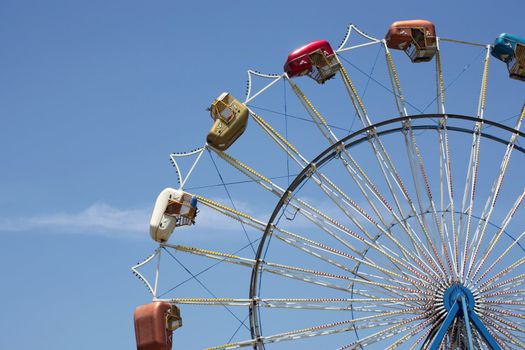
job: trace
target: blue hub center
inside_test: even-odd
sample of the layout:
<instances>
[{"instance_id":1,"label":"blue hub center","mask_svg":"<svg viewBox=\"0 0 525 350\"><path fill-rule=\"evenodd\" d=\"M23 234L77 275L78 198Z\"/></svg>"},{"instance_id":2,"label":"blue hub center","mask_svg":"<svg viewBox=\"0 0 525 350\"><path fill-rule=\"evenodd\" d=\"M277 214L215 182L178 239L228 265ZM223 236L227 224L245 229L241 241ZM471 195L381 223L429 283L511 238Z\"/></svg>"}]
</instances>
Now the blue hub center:
<instances>
[{"instance_id":1,"label":"blue hub center","mask_svg":"<svg viewBox=\"0 0 525 350\"><path fill-rule=\"evenodd\" d=\"M475 302L474 296L470 290L464 286L459 284L454 284L447 289L444 294L443 299L444 305L447 311L450 311L455 302L461 302L461 298L463 297L469 310L474 310Z\"/></svg>"},{"instance_id":2,"label":"blue hub center","mask_svg":"<svg viewBox=\"0 0 525 350\"><path fill-rule=\"evenodd\" d=\"M473 293L466 287L460 284L453 284L444 291L443 298L443 303L447 313L437 332L433 337L429 350L439 350L445 336L453 324L454 320L458 318L464 320L465 333L468 344L467 349L474 350L473 334L471 328L473 326L491 350L503 350L475 312L475 301Z\"/></svg>"}]
</instances>

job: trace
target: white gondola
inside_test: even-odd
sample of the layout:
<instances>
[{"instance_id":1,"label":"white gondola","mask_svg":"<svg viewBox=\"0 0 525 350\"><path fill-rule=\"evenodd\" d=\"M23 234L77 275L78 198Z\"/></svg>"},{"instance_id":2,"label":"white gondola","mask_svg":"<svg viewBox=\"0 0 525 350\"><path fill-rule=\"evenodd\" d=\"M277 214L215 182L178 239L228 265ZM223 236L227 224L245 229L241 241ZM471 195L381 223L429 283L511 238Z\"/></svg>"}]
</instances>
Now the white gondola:
<instances>
[{"instance_id":1,"label":"white gondola","mask_svg":"<svg viewBox=\"0 0 525 350\"><path fill-rule=\"evenodd\" d=\"M152 239L158 242L166 242L169 238L176 227L193 224L197 212L196 203L196 199L191 195L182 191L171 188L166 188L158 196L153 210L150 222L150 234Z\"/></svg>"}]
</instances>

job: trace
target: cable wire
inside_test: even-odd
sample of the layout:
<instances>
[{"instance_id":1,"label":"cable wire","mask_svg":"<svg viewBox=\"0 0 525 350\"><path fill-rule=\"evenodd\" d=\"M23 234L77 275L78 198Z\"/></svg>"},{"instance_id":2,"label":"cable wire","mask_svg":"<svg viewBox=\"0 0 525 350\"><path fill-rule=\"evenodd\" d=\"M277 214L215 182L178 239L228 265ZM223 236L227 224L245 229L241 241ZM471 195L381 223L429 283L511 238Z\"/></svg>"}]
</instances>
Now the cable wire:
<instances>
[{"instance_id":1,"label":"cable wire","mask_svg":"<svg viewBox=\"0 0 525 350\"><path fill-rule=\"evenodd\" d=\"M364 100L369 84L371 80L372 74L373 74L379 58L382 48L380 45L375 59L366 83L363 92L361 99ZM354 117L350 126L350 131L351 131L354 125L357 118L357 111L354 115Z\"/></svg>"},{"instance_id":2,"label":"cable wire","mask_svg":"<svg viewBox=\"0 0 525 350\"><path fill-rule=\"evenodd\" d=\"M481 55L483 52L484 54L485 49L481 50L479 54L475 56L473 60L470 63L463 67L463 70L445 87L443 91L445 92L464 74ZM436 101L438 97L436 96L432 101L428 103L421 113L423 113Z\"/></svg>"},{"instance_id":3,"label":"cable wire","mask_svg":"<svg viewBox=\"0 0 525 350\"><path fill-rule=\"evenodd\" d=\"M186 190L190 190L201 189L216 187L221 187L224 185L222 183L218 184L206 185L190 187L186 188ZM224 183L227 185L233 185L249 183L256 182L255 180L251 179L249 180L244 180L229 182ZM286 175L273 177L269 177L268 179L273 180L286 178L290 176L291 177L295 177L299 174L292 174L290 175Z\"/></svg>"},{"instance_id":4,"label":"cable wire","mask_svg":"<svg viewBox=\"0 0 525 350\"><path fill-rule=\"evenodd\" d=\"M284 113L269 109L262 107L252 105L248 105L248 107L261 110L264 111L284 116ZM287 113L287 117L311 123L311 124L315 124L315 122L309 118L306 118L292 115ZM350 133L352 131L351 130L331 124L326 124L329 126L334 129L336 129Z\"/></svg>"},{"instance_id":5,"label":"cable wire","mask_svg":"<svg viewBox=\"0 0 525 350\"><path fill-rule=\"evenodd\" d=\"M364 75L370 78L370 80L371 80L376 83L384 89L391 93L392 95L396 94L388 87L374 78L366 72L342 56L340 56L340 58L357 70ZM405 103L413 108L420 113L423 114L422 110L421 110L411 103L405 99Z\"/></svg>"},{"instance_id":6,"label":"cable wire","mask_svg":"<svg viewBox=\"0 0 525 350\"><path fill-rule=\"evenodd\" d=\"M192 276L192 278L196 280L212 297L217 298L217 296L202 282L178 259L168 250L166 248L162 248L186 271L186 272ZM233 312L227 305L223 304L221 304L235 319L249 331L249 329L242 320L238 317Z\"/></svg>"},{"instance_id":7,"label":"cable wire","mask_svg":"<svg viewBox=\"0 0 525 350\"><path fill-rule=\"evenodd\" d=\"M229 199L233 209L237 211L237 209L229 191L215 161L212 154L210 150L208 149L209 154L213 164L221 181ZM249 237L245 227L242 221L239 221L247 240L249 242L254 255L256 254L256 250L253 246L251 239Z\"/></svg>"},{"instance_id":8,"label":"cable wire","mask_svg":"<svg viewBox=\"0 0 525 350\"><path fill-rule=\"evenodd\" d=\"M190 277L164 292L157 297L160 298L166 295L181 286L185 284L193 279L193 277ZM227 258L224 258L207 267L195 274L195 276L198 276L208 271L227 260ZM250 244L247 244L236 251L230 254L235 255L236 255L250 246ZM262 238L257 238L256 240L252 241L252 243L257 243Z\"/></svg>"}]
</instances>

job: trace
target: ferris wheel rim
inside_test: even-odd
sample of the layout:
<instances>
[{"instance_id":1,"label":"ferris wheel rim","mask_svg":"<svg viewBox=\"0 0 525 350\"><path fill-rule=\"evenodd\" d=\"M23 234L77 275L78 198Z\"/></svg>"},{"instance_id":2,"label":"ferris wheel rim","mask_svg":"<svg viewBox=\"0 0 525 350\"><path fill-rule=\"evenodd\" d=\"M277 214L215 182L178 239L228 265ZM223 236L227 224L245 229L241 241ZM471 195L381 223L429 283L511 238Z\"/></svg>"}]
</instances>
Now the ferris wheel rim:
<instances>
[{"instance_id":1,"label":"ferris wheel rim","mask_svg":"<svg viewBox=\"0 0 525 350\"><path fill-rule=\"evenodd\" d=\"M525 132L516 129L489 119L459 114L440 113L430 113L428 114L419 114L390 118L362 128L347 135L325 149L306 165L302 170L291 182L277 202L267 223L266 228L259 242L250 279L249 297L251 301L249 308L250 331L253 341L253 350L260 350L265 349L265 345L262 339L258 299L258 290L260 286L260 277L263 271L259 266L264 260L264 255L269 243L267 239L272 233L273 225L279 213L292 193L306 180L314 167L319 167L335 158L338 153L337 149L343 146L345 150L371 139L369 132L374 131L374 137L400 132L406 128L404 126L386 129L376 132L377 128L383 127L393 124L416 120L449 120L447 119L484 124L514 134L520 138L525 139ZM446 125L446 128L451 131L468 134L478 133L483 138L491 140L509 146L512 142L482 131ZM412 130L442 130L443 126L434 121L434 124L410 126ZM525 154L525 148L513 143L513 149Z\"/></svg>"}]
</instances>

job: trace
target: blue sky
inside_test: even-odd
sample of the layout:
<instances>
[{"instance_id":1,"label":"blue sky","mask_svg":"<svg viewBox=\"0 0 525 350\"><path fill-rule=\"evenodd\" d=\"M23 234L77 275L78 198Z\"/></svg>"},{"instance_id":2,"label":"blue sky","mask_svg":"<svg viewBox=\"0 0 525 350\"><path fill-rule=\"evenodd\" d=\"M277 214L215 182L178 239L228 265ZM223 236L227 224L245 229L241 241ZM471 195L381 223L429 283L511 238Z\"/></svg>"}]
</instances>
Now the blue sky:
<instances>
[{"instance_id":1,"label":"blue sky","mask_svg":"<svg viewBox=\"0 0 525 350\"><path fill-rule=\"evenodd\" d=\"M434 21L440 36L490 44L503 31L525 36L522 19L525 4L519 0L502 2L486 1L395 2L347 1L324 3L309 1L284 3L279 1L251 2L99 1L20 1L4 0L0 2L0 113L2 124L0 131L0 258L3 280L0 297L2 307L0 349L130 349L134 347L132 313L135 306L149 301L144 289L131 275L129 267L156 249L148 234L149 213L158 191L177 182L168 158L169 152L188 150L202 145L212 120L204 109L224 90L243 97L247 69L280 74L287 53L306 42L323 37L337 45L351 22L371 34L382 38L391 22L401 19L422 18ZM488 108L497 121L514 115L522 104L525 84L507 80L504 64L494 61L491 68L495 83L489 89L496 102ZM232 190L238 206L263 217L269 213L274 202L258 203L246 188ZM231 231L209 224L181 234L185 242L205 242L216 234L235 235ZM199 167L189 187L221 183L210 161ZM459 80L450 92L458 96L457 107L462 112L469 108L461 103L461 93L468 90L478 97L472 81L477 73L471 79ZM477 56L475 50L450 59L451 78ZM200 333L189 324L176 349L193 349L191 339ZM286 175L284 156L265 166L270 176ZM408 85L407 90L416 92L408 98L424 106L433 93L418 95L416 85ZM238 157L250 158L259 142L255 133L249 148L235 150ZM211 188L205 194L217 199L227 199L223 189ZM281 91L267 106L283 108ZM382 97L371 90L367 96L372 105ZM241 239L232 237L229 248L244 245ZM239 283L241 290L248 290L248 280ZM239 179L225 170L227 180ZM396 52L398 62L407 59ZM322 148L311 149L312 156Z\"/></svg>"}]
</instances>

